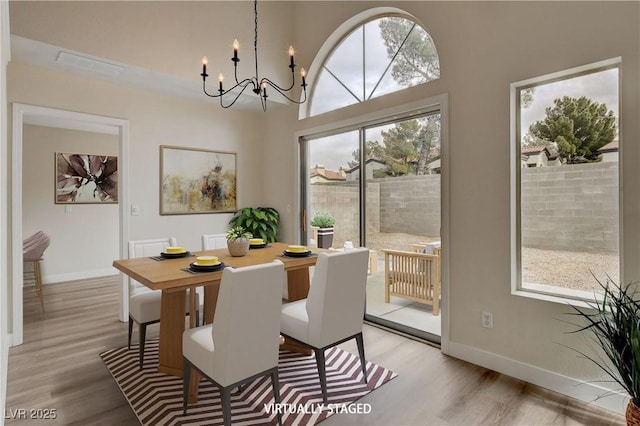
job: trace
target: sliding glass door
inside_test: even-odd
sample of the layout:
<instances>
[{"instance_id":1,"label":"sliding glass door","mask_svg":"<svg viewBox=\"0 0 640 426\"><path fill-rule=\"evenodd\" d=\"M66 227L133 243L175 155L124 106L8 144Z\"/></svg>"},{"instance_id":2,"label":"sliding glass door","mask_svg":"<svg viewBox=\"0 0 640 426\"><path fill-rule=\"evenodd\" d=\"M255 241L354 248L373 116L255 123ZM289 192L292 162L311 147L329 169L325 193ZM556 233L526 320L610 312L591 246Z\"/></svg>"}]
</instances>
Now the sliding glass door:
<instances>
[{"instance_id":1,"label":"sliding glass door","mask_svg":"<svg viewBox=\"0 0 640 426\"><path fill-rule=\"evenodd\" d=\"M440 316L437 302L439 295L435 287L428 294L409 290L388 295L385 291L385 284L393 274L393 265L385 263L385 253L391 251L410 253L439 254L440 235L440 113L435 110L430 112L398 119L380 121L338 132L307 137L301 141L302 163L304 167L302 192L308 229L306 243L312 246L342 249L346 241L351 241L354 246L367 246L371 251L367 289L366 319L433 341L439 341L440 329ZM333 241L328 245L323 230L314 225L314 217L330 215L335 221L333 228ZM413 269L416 275L422 274L421 265Z\"/></svg>"},{"instance_id":2,"label":"sliding glass door","mask_svg":"<svg viewBox=\"0 0 640 426\"><path fill-rule=\"evenodd\" d=\"M352 241L354 246L360 246L360 198L358 182L350 169L354 162L354 153L358 152L359 142L359 132L354 130L308 140L307 144L309 169L307 190L308 200L308 213L310 229L309 236L311 244L320 247L343 247L345 241ZM329 218L334 220L333 231L321 229L323 218Z\"/></svg>"}]
</instances>

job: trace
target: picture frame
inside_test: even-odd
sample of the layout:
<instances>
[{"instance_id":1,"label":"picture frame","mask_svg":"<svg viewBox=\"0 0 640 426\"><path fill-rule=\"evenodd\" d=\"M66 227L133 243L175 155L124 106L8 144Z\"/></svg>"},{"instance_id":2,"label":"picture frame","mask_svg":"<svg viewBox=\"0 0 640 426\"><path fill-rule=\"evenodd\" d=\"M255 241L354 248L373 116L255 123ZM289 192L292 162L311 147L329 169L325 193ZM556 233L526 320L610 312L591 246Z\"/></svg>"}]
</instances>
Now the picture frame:
<instances>
[{"instance_id":1,"label":"picture frame","mask_svg":"<svg viewBox=\"0 0 640 426\"><path fill-rule=\"evenodd\" d=\"M55 185L54 200L55 204L118 204L118 156L103 154L90 154L55 152Z\"/></svg>"},{"instance_id":2,"label":"picture frame","mask_svg":"<svg viewBox=\"0 0 640 426\"><path fill-rule=\"evenodd\" d=\"M226 213L237 211L237 153L222 151L164 145L160 145L160 215Z\"/></svg>"}]
</instances>

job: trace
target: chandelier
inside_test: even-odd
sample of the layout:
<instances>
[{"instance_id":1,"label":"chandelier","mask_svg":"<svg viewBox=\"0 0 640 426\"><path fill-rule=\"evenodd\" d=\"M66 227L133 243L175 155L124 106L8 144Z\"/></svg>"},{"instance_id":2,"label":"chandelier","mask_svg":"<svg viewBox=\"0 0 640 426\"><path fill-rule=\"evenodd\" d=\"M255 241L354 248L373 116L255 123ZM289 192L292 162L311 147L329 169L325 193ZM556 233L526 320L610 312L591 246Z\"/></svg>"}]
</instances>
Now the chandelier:
<instances>
[{"instance_id":1,"label":"chandelier","mask_svg":"<svg viewBox=\"0 0 640 426\"><path fill-rule=\"evenodd\" d=\"M306 89L307 84L305 80L306 72L304 68L301 68L300 72L302 84L300 84L304 96L301 101L297 101L291 98L286 92L290 92L294 88L296 79L295 72L294 50L292 46L289 47L289 52L290 63L288 66L291 70L292 79L291 84L288 88L281 87L268 78L265 77L259 78L258 63L258 23L257 0L254 0L254 7L255 24L254 39L255 76L239 81L237 69L240 59L238 55L239 44L236 38L233 43L233 56L231 59L234 65L234 72L235 84L228 89L224 89L223 84L223 75L219 74L218 94L207 92L206 85L208 61L206 55L202 61L202 67L203 91L207 96L215 98L220 98L220 104L223 108L227 108L231 107L248 87L251 87L253 92L260 98L263 111L266 111L268 94L267 93L267 88L273 89L288 100L296 104L301 104L305 102L307 98ZM231 102L226 105L223 101L223 97L233 91L226 99L232 98Z\"/></svg>"}]
</instances>

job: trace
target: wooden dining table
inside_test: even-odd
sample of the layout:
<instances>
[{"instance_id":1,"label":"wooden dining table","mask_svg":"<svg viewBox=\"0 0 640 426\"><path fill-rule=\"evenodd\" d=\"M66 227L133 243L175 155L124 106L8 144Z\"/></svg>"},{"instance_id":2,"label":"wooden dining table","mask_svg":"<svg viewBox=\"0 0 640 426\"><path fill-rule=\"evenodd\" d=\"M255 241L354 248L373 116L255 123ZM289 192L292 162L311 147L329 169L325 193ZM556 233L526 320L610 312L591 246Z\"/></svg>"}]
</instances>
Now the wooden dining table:
<instances>
[{"instance_id":1,"label":"wooden dining table","mask_svg":"<svg viewBox=\"0 0 640 426\"><path fill-rule=\"evenodd\" d=\"M317 258L316 252L325 250L317 249L308 257L290 257L283 254L284 250L288 247L288 243L270 243L266 248L250 249L247 255L240 257L232 257L226 248L212 250L191 252L188 257L167 259L157 256L115 260L112 265L120 271L151 289L162 290L159 343L159 360L158 371L180 377L183 375L182 336L185 329L185 320L186 290L204 286L204 304L205 322L208 324L213 322L220 283L222 276L222 270L211 272L194 272L189 269L191 263L195 261L197 255L217 256L227 266L236 268L272 262L275 258L282 261L287 275L288 302L306 298L309 290L309 267L315 265ZM287 343L290 349L297 350L295 343ZM194 327L194 315L190 315L191 327ZM191 311L194 312L195 298L192 298Z\"/></svg>"}]
</instances>

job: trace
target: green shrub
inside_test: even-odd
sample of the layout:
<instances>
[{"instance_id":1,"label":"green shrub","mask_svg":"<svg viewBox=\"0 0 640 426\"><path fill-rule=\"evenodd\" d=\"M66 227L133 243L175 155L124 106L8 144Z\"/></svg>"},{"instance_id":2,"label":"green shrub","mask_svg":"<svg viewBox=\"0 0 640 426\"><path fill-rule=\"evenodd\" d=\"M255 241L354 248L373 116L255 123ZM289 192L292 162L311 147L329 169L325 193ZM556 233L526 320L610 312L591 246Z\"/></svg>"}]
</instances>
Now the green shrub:
<instances>
[{"instance_id":1,"label":"green shrub","mask_svg":"<svg viewBox=\"0 0 640 426\"><path fill-rule=\"evenodd\" d=\"M326 228L333 227L335 223L335 219L328 211L316 209L310 225L315 226L322 228Z\"/></svg>"}]
</instances>

